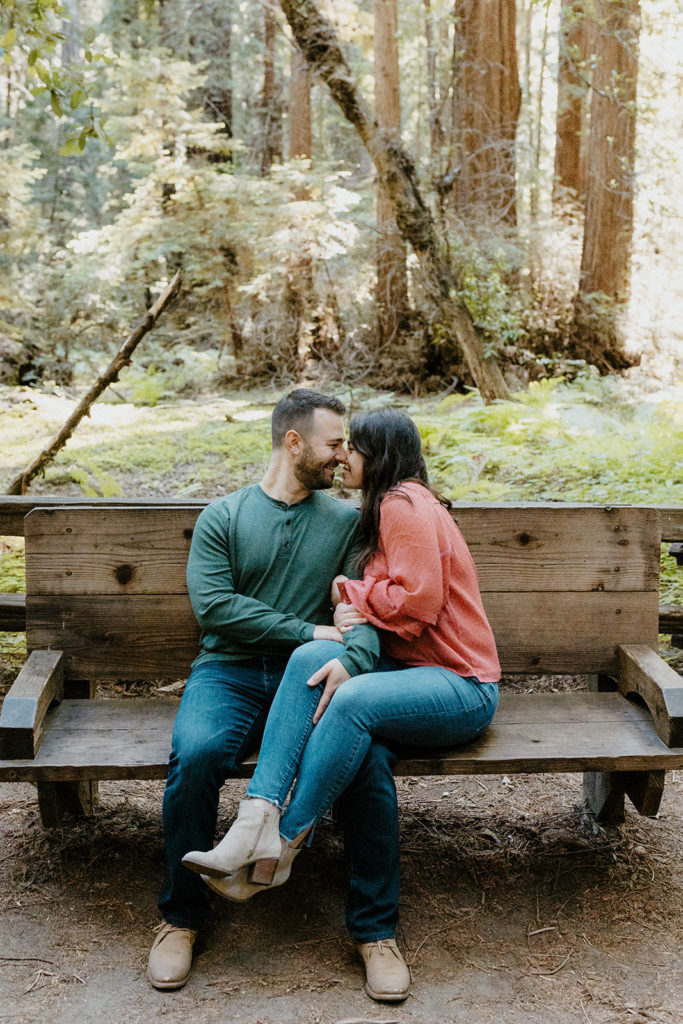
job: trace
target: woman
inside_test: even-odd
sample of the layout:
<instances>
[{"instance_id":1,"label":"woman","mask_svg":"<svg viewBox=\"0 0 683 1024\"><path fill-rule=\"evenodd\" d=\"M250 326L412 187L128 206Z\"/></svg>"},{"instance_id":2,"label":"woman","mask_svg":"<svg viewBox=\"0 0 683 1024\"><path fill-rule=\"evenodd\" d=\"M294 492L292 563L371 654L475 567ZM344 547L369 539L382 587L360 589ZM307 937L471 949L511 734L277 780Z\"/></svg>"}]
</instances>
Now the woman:
<instances>
[{"instance_id":1,"label":"woman","mask_svg":"<svg viewBox=\"0 0 683 1024\"><path fill-rule=\"evenodd\" d=\"M359 568L363 579L334 581L335 624L342 632L365 620L381 632L382 657L375 672L339 682L338 644L330 640L305 644L293 653L270 711L257 767L234 825L213 851L189 853L182 862L225 896L243 901L265 886L282 884L289 875L292 861L321 814L340 796L355 776L375 736L391 743L441 747L468 743L489 725L497 706L500 669L492 633L483 608L473 560L445 502L430 489L417 428L407 414L387 409L358 415L351 421L345 483L362 489ZM330 660L312 675L326 651ZM286 808L281 812L296 777L296 784Z\"/></svg>"}]
</instances>

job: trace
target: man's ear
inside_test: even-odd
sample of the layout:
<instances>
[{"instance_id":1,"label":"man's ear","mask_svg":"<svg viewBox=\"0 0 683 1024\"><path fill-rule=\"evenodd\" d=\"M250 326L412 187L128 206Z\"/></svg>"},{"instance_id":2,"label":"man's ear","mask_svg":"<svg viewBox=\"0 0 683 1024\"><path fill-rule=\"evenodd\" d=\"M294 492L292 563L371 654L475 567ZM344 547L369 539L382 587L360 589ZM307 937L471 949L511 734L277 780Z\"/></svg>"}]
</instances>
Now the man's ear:
<instances>
[{"instance_id":1,"label":"man's ear","mask_svg":"<svg viewBox=\"0 0 683 1024\"><path fill-rule=\"evenodd\" d=\"M296 430L291 429L285 434L284 441L284 446L289 454L297 456L302 452L305 443L304 438Z\"/></svg>"}]
</instances>

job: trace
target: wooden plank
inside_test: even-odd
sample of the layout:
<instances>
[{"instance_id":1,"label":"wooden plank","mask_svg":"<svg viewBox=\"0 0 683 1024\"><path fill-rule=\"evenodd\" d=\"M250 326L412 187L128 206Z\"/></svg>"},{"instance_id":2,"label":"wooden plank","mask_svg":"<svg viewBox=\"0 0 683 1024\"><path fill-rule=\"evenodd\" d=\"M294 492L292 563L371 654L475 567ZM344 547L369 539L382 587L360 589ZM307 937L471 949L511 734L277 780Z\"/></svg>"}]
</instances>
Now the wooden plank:
<instances>
[{"instance_id":1,"label":"wooden plank","mask_svg":"<svg viewBox=\"0 0 683 1024\"><path fill-rule=\"evenodd\" d=\"M668 604L662 604L659 608L659 633L666 634L683 633L683 606Z\"/></svg>"},{"instance_id":2,"label":"wooden plank","mask_svg":"<svg viewBox=\"0 0 683 1024\"><path fill-rule=\"evenodd\" d=\"M655 817L659 810L661 803L665 781L665 774L663 770L647 772L627 772L625 779L625 787L626 793L639 813L648 817Z\"/></svg>"},{"instance_id":3,"label":"wooden plank","mask_svg":"<svg viewBox=\"0 0 683 1024\"><path fill-rule=\"evenodd\" d=\"M130 596L114 597L60 597L27 597L27 643L29 650L60 646L65 651L65 672L68 677L136 679L185 677L198 651L199 631L186 595L154 596ZM508 672L616 672L618 644L657 643L657 594L602 593L558 594L549 602L547 594L484 594L484 602L497 642L502 666Z\"/></svg>"},{"instance_id":4,"label":"wooden plank","mask_svg":"<svg viewBox=\"0 0 683 1024\"><path fill-rule=\"evenodd\" d=\"M27 646L29 650L46 649L60 643L65 653L64 670L66 678L89 679L180 679L189 676L190 666L199 651L199 631L187 595L106 597L95 600L91 597L61 597L55 616L55 597L27 597Z\"/></svg>"},{"instance_id":5,"label":"wooden plank","mask_svg":"<svg viewBox=\"0 0 683 1024\"><path fill-rule=\"evenodd\" d=\"M161 509L153 507L141 509L86 508L34 510L26 519L26 587L30 594L180 594L186 592L186 567L197 510L183 508Z\"/></svg>"},{"instance_id":6,"label":"wooden plank","mask_svg":"<svg viewBox=\"0 0 683 1024\"><path fill-rule=\"evenodd\" d=\"M15 593L8 594L2 593L0 596L0 631L24 631L26 623L25 600L25 594L20 593L14 594Z\"/></svg>"},{"instance_id":7,"label":"wooden plank","mask_svg":"<svg viewBox=\"0 0 683 1024\"><path fill-rule=\"evenodd\" d=\"M211 500L206 498L166 498L160 497L146 498L142 497L113 499L109 498L95 498L89 499L55 495L26 495L20 496L0 495L0 536L24 536L24 517L34 508L81 506L104 508L183 507L194 507L199 511ZM683 542L683 506L651 505L612 506L616 508L652 508L659 514L662 540L668 542ZM586 503L532 502L472 502L461 501L453 503L454 514L463 509L499 509L558 508L568 509L597 507ZM358 505L357 501L350 499L349 504Z\"/></svg>"},{"instance_id":8,"label":"wooden plank","mask_svg":"<svg viewBox=\"0 0 683 1024\"><path fill-rule=\"evenodd\" d=\"M652 510L583 507L571 509L556 506L520 509L478 507L458 510L454 513L475 560L482 592L649 591L657 590L659 565L658 518ZM86 509L82 508L35 510L26 519L27 548L26 571L28 592L35 594L176 594L185 592L185 569L197 508L158 508Z\"/></svg>"},{"instance_id":9,"label":"wooden plank","mask_svg":"<svg viewBox=\"0 0 683 1024\"><path fill-rule=\"evenodd\" d=\"M0 631L25 631L26 613L25 609L26 599L26 594L10 594L8 595L0 595ZM659 604L659 618L658 631L662 634L683 632L683 606L667 605ZM6 606L5 602L11 598L12 611L3 620L3 612ZM59 606L55 601L55 615Z\"/></svg>"},{"instance_id":10,"label":"wooden plank","mask_svg":"<svg viewBox=\"0 0 683 1024\"><path fill-rule=\"evenodd\" d=\"M490 729L474 743L451 750L404 749L394 772L399 775L480 774L601 771L653 771L683 767L683 748L667 748L655 733L649 713L615 693L545 694L503 694L497 714ZM0 761L0 781L62 781L86 779L160 778L166 774L173 724L178 705L175 701L139 698L87 701L64 701L50 714L50 726L34 760ZM255 764L255 754L245 760L240 775L248 778Z\"/></svg>"},{"instance_id":11,"label":"wooden plank","mask_svg":"<svg viewBox=\"0 0 683 1024\"><path fill-rule=\"evenodd\" d=\"M638 509L549 507L520 509L482 508L456 509L454 515L476 563L481 591L644 591L657 589L660 555L658 517L653 510Z\"/></svg>"},{"instance_id":12,"label":"wooden plank","mask_svg":"<svg viewBox=\"0 0 683 1024\"><path fill-rule=\"evenodd\" d=\"M60 651L39 650L32 653L4 699L0 716L0 758L32 758L38 750L45 727L47 712L52 703L63 698L63 659Z\"/></svg>"},{"instance_id":13,"label":"wooden plank","mask_svg":"<svg viewBox=\"0 0 683 1024\"><path fill-rule=\"evenodd\" d=\"M668 746L675 747L683 745L683 678L653 650L645 645L627 645L619 649L619 671L618 684L621 691L625 696L637 695L646 703L653 717L654 726L659 736Z\"/></svg>"}]
</instances>

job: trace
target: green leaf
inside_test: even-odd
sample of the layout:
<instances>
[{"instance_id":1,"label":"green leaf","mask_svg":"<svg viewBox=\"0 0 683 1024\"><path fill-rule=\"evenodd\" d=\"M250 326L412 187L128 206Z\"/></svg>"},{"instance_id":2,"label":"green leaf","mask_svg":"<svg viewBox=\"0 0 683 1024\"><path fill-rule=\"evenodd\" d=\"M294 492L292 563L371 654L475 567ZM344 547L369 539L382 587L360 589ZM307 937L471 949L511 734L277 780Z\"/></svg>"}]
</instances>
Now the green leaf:
<instances>
[{"instance_id":1,"label":"green leaf","mask_svg":"<svg viewBox=\"0 0 683 1024\"><path fill-rule=\"evenodd\" d=\"M8 50L16 43L17 37L17 32L15 28L11 28L6 32L4 36L0 37L0 44L4 49Z\"/></svg>"},{"instance_id":2,"label":"green leaf","mask_svg":"<svg viewBox=\"0 0 683 1024\"><path fill-rule=\"evenodd\" d=\"M35 64L41 52L37 49L32 49L29 53L27 60L28 66L32 68Z\"/></svg>"},{"instance_id":3,"label":"green leaf","mask_svg":"<svg viewBox=\"0 0 683 1024\"><path fill-rule=\"evenodd\" d=\"M92 44L96 37L96 31L92 26L85 31L84 36L84 41L88 44Z\"/></svg>"},{"instance_id":4,"label":"green leaf","mask_svg":"<svg viewBox=\"0 0 683 1024\"><path fill-rule=\"evenodd\" d=\"M89 49L85 51L84 55L85 59L88 63L92 62L93 58L93 54L91 50Z\"/></svg>"},{"instance_id":5,"label":"green leaf","mask_svg":"<svg viewBox=\"0 0 683 1024\"><path fill-rule=\"evenodd\" d=\"M49 85L50 81L50 71L42 62L36 61L35 66L34 64L37 75L44 84Z\"/></svg>"},{"instance_id":6,"label":"green leaf","mask_svg":"<svg viewBox=\"0 0 683 1024\"><path fill-rule=\"evenodd\" d=\"M78 139L69 138L59 150L60 155L67 156L75 155L76 156L80 155L81 149Z\"/></svg>"},{"instance_id":7,"label":"green leaf","mask_svg":"<svg viewBox=\"0 0 683 1024\"><path fill-rule=\"evenodd\" d=\"M70 96L70 106L72 110L76 108L82 104L85 99L85 94L82 89L78 89Z\"/></svg>"},{"instance_id":8,"label":"green leaf","mask_svg":"<svg viewBox=\"0 0 683 1024\"><path fill-rule=\"evenodd\" d=\"M53 90L50 97L51 106L54 113L58 116L63 116L63 110L60 99L59 95Z\"/></svg>"}]
</instances>

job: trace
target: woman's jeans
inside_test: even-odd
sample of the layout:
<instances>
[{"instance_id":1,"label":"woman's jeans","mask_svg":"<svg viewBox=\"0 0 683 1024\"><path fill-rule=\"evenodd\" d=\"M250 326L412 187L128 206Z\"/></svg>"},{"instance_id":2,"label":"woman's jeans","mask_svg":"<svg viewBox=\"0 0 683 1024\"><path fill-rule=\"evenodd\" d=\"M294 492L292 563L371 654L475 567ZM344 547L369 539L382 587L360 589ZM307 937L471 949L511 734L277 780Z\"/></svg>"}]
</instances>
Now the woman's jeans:
<instances>
[{"instance_id":1,"label":"woman's jeans","mask_svg":"<svg viewBox=\"0 0 683 1024\"><path fill-rule=\"evenodd\" d=\"M179 927L198 928L209 910L209 892L199 876L181 866L181 858L191 850L209 850L214 842L220 789L226 778L238 776L242 760L258 748L271 704L287 666L287 657L258 657L239 662L215 661L201 664L190 674L175 721L167 781L163 801L163 821L169 879L158 904L165 920ZM372 744L358 774L338 804L344 829L350 880L347 922L352 935L363 943L394 936L398 917L399 871L398 812L392 770L395 757L381 742ZM319 651L314 670L321 667L329 656L327 650Z\"/></svg>"},{"instance_id":2,"label":"woman's jeans","mask_svg":"<svg viewBox=\"0 0 683 1024\"><path fill-rule=\"evenodd\" d=\"M462 678L449 669L430 666L405 667L389 658L382 658L375 672L351 678L339 686L318 724L311 724L324 686L308 687L306 682L321 663L340 655L341 645L328 641L307 643L293 652L269 714L256 771L248 787L247 795L264 798L282 808L296 776L296 785L282 817L280 834L291 842L316 821L322 812L343 794L359 770L375 738L395 744L442 747L467 743L487 728L498 705L498 684Z\"/></svg>"}]
</instances>

